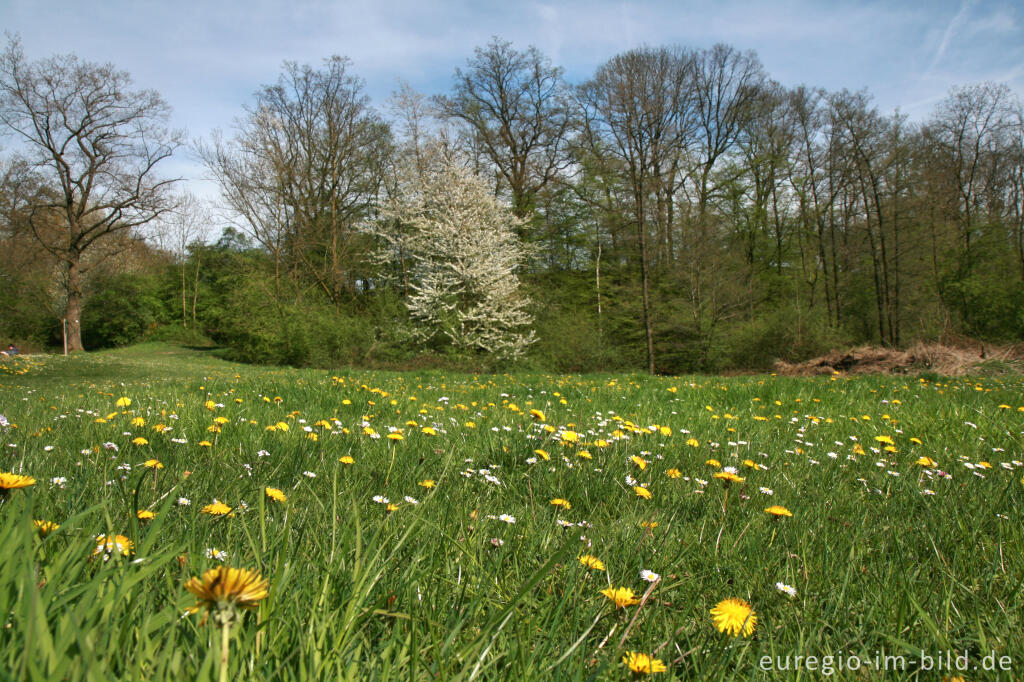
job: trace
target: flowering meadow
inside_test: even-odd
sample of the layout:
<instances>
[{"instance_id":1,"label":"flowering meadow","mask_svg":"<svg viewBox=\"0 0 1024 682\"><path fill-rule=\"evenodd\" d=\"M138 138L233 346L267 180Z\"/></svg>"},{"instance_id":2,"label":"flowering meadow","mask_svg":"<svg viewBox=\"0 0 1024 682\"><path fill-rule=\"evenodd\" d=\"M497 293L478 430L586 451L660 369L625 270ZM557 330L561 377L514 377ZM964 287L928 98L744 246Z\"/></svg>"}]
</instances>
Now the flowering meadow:
<instances>
[{"instance_id":1,"label":"flowering meadow","mask_svg":"<svg viewBox=\"0 0 1024 682\"><path fill-rule=\"evenodd\" d=\"M4 621L0 652L11 677L34 679L760 679L797 673L766 672L765 657L806 656L875 659L879 651L906 657L905 669L889 669L889 679L914 679L921 652L957 651L974 667L990 654L1011 658L1017 678L1024 673L1024 381L1019 377L695 377L500 375L297 370L236 365L170 346L151 345L74 357L18 357L0 365L0 608ZM873 678L870 666L839 678Z\"/></svg>"}]
</instances>

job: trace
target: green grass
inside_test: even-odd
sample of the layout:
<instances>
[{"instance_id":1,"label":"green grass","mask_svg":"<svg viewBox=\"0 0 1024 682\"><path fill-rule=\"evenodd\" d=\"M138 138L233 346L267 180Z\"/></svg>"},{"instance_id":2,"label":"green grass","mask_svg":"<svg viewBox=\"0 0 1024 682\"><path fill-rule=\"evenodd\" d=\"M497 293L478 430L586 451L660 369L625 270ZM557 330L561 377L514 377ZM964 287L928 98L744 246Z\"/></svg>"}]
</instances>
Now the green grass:
<instances>
[{"instance_id":1,"label":"green grass","mask_svg":"<svg viewBox=\"0 0 1024 682\"><path fill-rule=\"evenodd\" d=\"M921 651L967 653L967 679L999 675L981 669L988 654L1011 657L1014 677L1024 668L1023 398L1020 376L920 380L909 377L686 377L409 374L260 368L226 363L208 353L152 344L76 357L22 357L0 365L0 411L12 424L2 435L3 471L32 475L36 485L9 493L0 507L0 613L7 613L0 654L11 677L33 679L218 679L219 631L185 610L196 602L183 583L220 563L205 556L209 547L227 551L230 566L257 570L270 581L269 596L231 630L231 679L625 679L631 675L621 661L626 650L655 654L669 669L657 679L796 679L796 672L765 673L758 663L766 656L904 656L889 679L916 679ZM734 638L716 631L708 610L730 596L749 601L758 616L754 636ZM642 568L662 576L644 604L616 610L600 590L624 585L643 595ZM135 542L133 556L106 560L93 554L98 534L122 534ZM725 487L708 460L735 467L745 482ZM216 498L234 508L232 517L212 517L199 511ZM859 672L835 671L836 679L871 679L878 673L865 665ZM45 518L61 528L41 539L30 522ZM607 571L587 570L576 558L583 553L599 557ZM776 521L763 510L776 503L794 514ZM640 499L626 476L650 488L651 500ZM265 485L285 491L283 505L264 496ZM401 428L401 441L367 436L364 424L381 436ZM575 446L559 442L563 428L581 434ZM527 413L542 409L554 434ZM775 589L777 581L797 588L795 599ZM896 452L884 452L879 436L891 436ZM389 512L373 496L386 496L398 509ZM153 521L137 520L138 509L157 512ZM217 416L227 418L219 433L208 431ZM165 465L155 473L142 464L151 458ZM549 504L553 498L569 500L571 510Z\"/></svg>"}]
</instances>

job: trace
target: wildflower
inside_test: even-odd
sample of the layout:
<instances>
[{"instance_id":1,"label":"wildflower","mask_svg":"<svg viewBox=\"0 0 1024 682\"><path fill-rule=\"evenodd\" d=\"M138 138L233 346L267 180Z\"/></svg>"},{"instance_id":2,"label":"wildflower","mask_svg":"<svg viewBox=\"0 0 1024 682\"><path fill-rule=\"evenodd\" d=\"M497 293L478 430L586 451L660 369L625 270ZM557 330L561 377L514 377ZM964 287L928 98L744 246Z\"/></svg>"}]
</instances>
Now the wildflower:
<instances>
[{"instance_id":1,"label":"wildflower","mask_svg":"<svg viewBox=\"0 0 1024 682\"><path fill-rule=\"evenodd\" d=\"M382 504L389 504L390 500L386 497L379 495L375 495L372 499L375 503Z\"/></svg>"},{"instance_id":2,"label":"wildflower","mask_svg":"<svg viewBox=\"0 0 1024 682\"><path fill-rule=\"evenodd\" d=\"M205 556L210 559L221 561L225 561L229 554L226 551L215 548L207 548L205 551Z\"/></svg>"},{"instance_id":3,"label":"wildflower","mask_svg":"<svg viewBox=\"0 0 1024 682\"><path fill-rule=\"evenodd\" d=\"M693 438L689 438L686 442L686 445L692 447L699 447L700 443L697 439Z\"/></svg>"},{"instance_id":4,"label":"wildflower","mask_svg":"<svg viewBox=\"0 0 1024 682\"><path fill-rule=\"evenodd\" d=\"M721 468L721 464L718 460L714 459L708 459L705 463L706 465L711 466L715 468Z\"/></svg>"},{"instance_id":5,"label":"wildflower","mask_svg":"<svg viewBox=\"0 0 1024 682\"><path fill-rule=\"evenodd\" d=\"M571 509L571 505L569 501L562 498L555 498L550 501L551 505L560 507L567 510Z\"/></svg>"},{"instance_id":6,"label":"wildflower","mask_svg":"<svg viewBox=\"0 0 1024 682\"><path fill-rule=\"evenodd\" d=\"M784 507L779 505L773 505L763 510L767 513L775 517L784 517L782 516L792 517L793 515L791 511Z\"/></svg>"},{"instance_id":7,"label":"wildflower","mask_svg":"<svg viewBox=\"0 0 1024 682\"><path fill-rule=\"evenodd\" d=\"M164 466L159 460L155 459L150 459L144 462L144 467L156 470L164 468Z\"/></svg>"},{"instance_id":8,"label":"wildflower","mask_svg":"<svg viewBox=\"0 0 1024 682\"><path fill-rule=\"evenodd\" d=\"M51 484L56 486L62 489L66 487L67 479L66 477L55 477L51 479ZM0 474L0 478L2 478L3 474Z\"/></svg>"},{"instance_id":9,"label":"wildflower","mask_svg":"<svg viewBox=\"0 0 1024 682\"><path fill-rule=\"evenodd\" d=\"M147 439L143 437L136 437L131 441L134 445L139 446L148 445L149 443Z\"/></svg>"},{"instance_id":10,"label":"wildflower","mask_svg":"<svg viewBox=\"0 0 1024 682\"><path fill-rule=\"evenodd\" d=\"M926 467L936 467L936 461L932 458L925 456L921 456L916 462L916 464Z\"/></svg>"},{"instance_id":11,"label":"wildflower","mask_svg":"<svg viewBox=\"0 0 1024 682\"><path fill-rule=\"evenodd\" d=\"M11 490L28 487L33 485L37 482L33 477L9 473L0 473L0 499L6 496Z\"/></svg>"},{"instance_id":12,"label":"wildflower","mask_svg":"<svg viewBox=\"0 0 1024 682\"><path fill-rule=\"evenodd\" d=\"M498 516L498 520L500 520L510 525L516 523L516 517L504 513Z\"/></svg>"},{"instance_id":13,"label":"wildflower","mask_svg":"<svg viewBox=\"0 0 1024 682\"><path fill-rule=\"evenodd\" d=\"M585 567L589 569L604 571L605 567L604 563L599 559L591 555L582 555L578 557L579 562Z\"/></svg>"},{"instance_id":14,"label":"wildflower","mask_svg":"<svg viewBox=\"0 0 1024 682\"><path fill-rule=\"evenodd\" d=\"M875 436L874 441L885 444L890 446L894 446L895 444L893 440L890 436L886 435L879 436Z\"/></svg>"},{"instance_id":15,"label":"wildflower","mask_svg":"<svg viewBox=\"0 0 1024 682\"><path fill-rule=\"evenodd\" d=\"M338 461L344 464L350 465L354 463L354 458L349 455L343 455Z\"/></svg>"},{"instance_id":16,"label":"wildflower","mask_svg":"<svg viewBox=\"0 0 1024 682\"><path fill-rule=\"evenodd\" d=\"M733 482L739 483L745 481L745 479L736 475L737 474L730 472L727 471L723 472L717 472L713 474L713 478L718 479L724 480L727 484Z\"/></svg>"},{"instance_id":17,"label":"wildflower","mask_svg":"<svg viewBox=\"0 0 1024 682\"><path fill-rule=\"evenodd\" d=\"M217 407L216 403L212 400L208 400L204 403L204 407L208 410L211 411L215 411L216 407Z\"/></svg>"},{"instance_id":18,"label":"wildflower","mask_svg":"<svg viewBox=\"0 0 1024 682\"><path fill-rule=\"evenodd\" d=\"M612 588L610 587L600 592L614 603L617 608L624 608L628 606L634 605L639 603L639 599L636 598L633 592L630 588L626 587Z\"/></svg>"},{"instance_id":19,"label":"wildflower","mask_svg":"<svg viewBox=\"0 0 1024 682\"><path fill-rule=\"evenodd\" d=\"M396 504L392 503L388 503L386 507L386 511L388 512L392 512L397 511L399 507Z\"/></svg>"},{"instance_id":20,"label":"wildflower","mask_svg":"<svg viewBox=\"0 0 1024 682\"><path fill-rule=\"evenodd\" d=\"M205 572L201 578L193 577L185 584L185 588L197 597L197 604L191 609L193 613L203 607L215 613L215 622L222 627L230 626L238 617L238 609L254 609L258 602L268 596L269 583L258 572L248 570L218 566Z\"/></svg>"},{"instance_id":21,"label":"wildflower","mask_svg":"<svg viewBox=\"0 0 1024 682\"><path fill-rule=\"evenodd\" d=\"M432 427L428 426L424 426L421 431L424 435L433 436L437 436L437 431Z\"/></svg>"},{"instance_id":22,"label":"wildflower","mask_svg":"<svg viewBox=\"0 0 1024 682\"><path fill-rule=\"evenodd\" d=\"M577 453L578 456L582 458L588 459L592 459L592 457L591 453L587 450L579 450Z\"/></svg>"},{"instance_id":23,"label":"wildflower","mask_svg":"<svg viewBox=\"0 0 1024 682\"><path fill-rule=\"evenodd\" d=\"M652 571L644 569L640 571L640 578L644 581L650 583L655 583L661 579L660 575Z\"/></svg>"},{"instance_id":24,"label":"wildflower","mask_svg":"<svg viewBox=\"0 0 1024 682\"><path fill-rule=\"evenodd\" d=\"M199 448L200 447L212 447L212 443L211 442L206 440L203 440L198 443Z\"/></svg>"},{"instance_id":25,"label":"wildflower","mask_svg":"<svg viewBox=\"0 0 1024 682\"><path fill-rule=\"evenodd\" d=\"M797 595L796 589L793 587L781 582L777 582L775 585L775 588L791 597L795 598Z\"/></svg>"},{"instance_id":26,"label":"wildflower","mask_svg":"<svg viewBox=\"0 0 1024 682\"><path fill-rule=\"evenodd\" d=\"M646 499L651 499L652 495L650 491L643 487L639 486L635 486L634 490L637 496Z\"/></svg>"},{"instance_id":27,"label":"wildflower","mask_svg":"<svg viewBox=\"0 0 1024 682\"><path fill-rule=\"evenodd\" d=\"M537 409L532 409L528 412L533 418L540 422L546 422L546 416L541 410Z\"/></svg>"},{"instance_id":28,"label":"wildflower","mask_svg":"<svg viewBox=\"0 0 1024 682\"><path fill-rule=\"evenodd\" d=\"M644 653L630 651L626 651L621 661L633 672L639 674L653 674L667 671L667 668L663 661Z\"/></svg>"},{"instance_id":29,"label":"wildflower","mask_svg":"<svg viewBox=\"0 0 1024 682\"><path fill-rule=\"evenodd\" d=\"M533 452L542 458L546 461L550 460L549 454L545 451L541 449L537 449L533 451Z\"/></svg>"},{"instance_id":30,"label":"wildflower","mask_svg":"<svg viewBox=\"0 0 1024 682\"><path fill-rule=\"evenodd\" d=\"M386 437L391 440L395 441L399 441L404 440L404 438L401 433L395 432L391 432Z\"/></svg>"},{"instance_id":31,"label":"wildflower","mask_svg":"<svg viewBox=\"0 0 1024 682\"><path fill-rule=\"evenodd\" d=\"M765 487L760 487L759 489L761 493L770 496L774 495L774 491L772 489Z\"/></svg>"},{"instance_id":32,"label":"wildflower","mask_svg":"<svg viewBox=\"0 0 1024 682\"><path fill-rule=\"evenodd\" d=\"M428 489L434 488L436 486L436 482L431 479L424 479L426 480L419 481L418 484L421 487Z\"/></svg>"},{"instance_id":33,"label":"wildflower","mask_svg":"<svg viewBox=\"0 0 1024 682\"><path fill-rule=\"evenodd\" d=\"M647 465L647 461L638 456L634 455L629 459L635 464L639 467L640 470L645 470Z\"/></svg>"},{"instance_id":34,"label":"wildflower","mask_svg":"<svg viewBox=\"0 0 1024 682\"><path fill-rule=\"evenodd\" d=\"M216 516L223 516L229 514L231 511L231 507L215 499L213 503L204 506L200 509L201 513Z\"/></svg>"},{"instance_id":35,"label":"wildflower","mask_svg":"<svg viewBox=\"0 0 1024 682\"><path fill-rule=\"evenodd\" d=\"M180 506L189 506L191 503L189 499L185 497L179 497L177 501L177 505Z\"/></svg>"},{"instance_id":36,"label":"wildflower","mask_svg":"<svg viewBox=\"0 0 1024 682\"><path fill-rule=\"evenodd\" d=\"M270 487L266 487L265 492L266 496L275 501L283 503L287 501L286 495L279 489Z\"/></svg>"},{"instance_id":37,"label":"wildflower","mask_svg":"<svg viewBox=\"0 0 1024 682\"><path fill-rule=\"evenodd\" d=\"M136 417L131 420L130 423L131 426L140 427L145 426L145 418L141 417Z\"/></svg>"},{"instance_id":38,"label":"wildflower","mask_svg":"<svg viewBox=\"0 0 1024 682\"><path fill-rule=\"evenodd\" d=\"M415 505L419 504L419 500L410 496L407 495L403 497L403 498L408 504Z\"/></svg>"},{"instance_id":39,"label":"wildflower","mask_svg":"<svg viewBox=\"0 0 1024 682\"><path fill-rule=\"evenodd\" d=\"M714 619L714 623L718 630L723 633L727 632L734 637L741 634L745 637L750 636L754 631L757 621L757 617L752 607L745 601L735 598L728 598L718 603L710 612Z\"/></svg>"},{"instance_id":40,"label":"wildflower","mask_svg":"<svg viewBox=\"0 0 1024 682\"><path fill-rule=\"evenodd\" d=\"M132 403L131 399L127 397L120 397L115 403L116 406L122 408L130 406Z\"/></svg>"},{"instance_id":41,"label":"wildflower","mask_svg":"<svg viewBox=\"0 0 1024 682\"><path fill-rule=\"evenodd\" d=\"M642 528L646 530L652 530L658 526L658 522L654 521L641 521L638 525Z\"/></svg>"},{"instance_id":42,"label":"wildflower","mask_svg":"<svg viewBox=\"0 0 1024 682\"><path fill-rule=\"evenodd\" d=\"M57 530L60 526L53 521L45 520L33 520L33 526L40 537L45 537L49 534Z\"/></svg>"},{"instance_id":43,"label":"wildflower","mask_svg":"<svg viewBox=\"0 0 1024 682\"><path fill-rule=\"evenodd\" d=\"M674 479L680 478L682 475L679 470L675 468L670 468L665 473L667 477Z\"/></svg>"},{"instance_id":44,"label":"wildflower","mask_svg":"<svg viewBox=\"0 0 1024 682\"><path fill-rule=\"evenodd\" d=\"M578 441L579 437L578 433L570 430L566 430L561 433L561 441L564 443L574 443Z\"/></svg>"},{"instance_id":45,"label":"wildflower","mask_svg":"<svg viewBox=\"0 0 1024 682\"><path fill-rule=\"evenodd\" d=\"M130 539L122 535L118 535L110 536L101 534L96 537L96 547L92 555L97 555L104 554L105 561L112 555L130 556L134 551L134 544Z\"/></svg>"},{"instance_id":46,"label":"wildflower","mask_svg":"<svg viewBox=\"0 0 1024 682\"><path fill-rule=\"evenodd\" d=\"M149 510L137 510L136 516L140 520L147 521L152 520L156 517L155 513Z\"/></svg>"}]
</instances>

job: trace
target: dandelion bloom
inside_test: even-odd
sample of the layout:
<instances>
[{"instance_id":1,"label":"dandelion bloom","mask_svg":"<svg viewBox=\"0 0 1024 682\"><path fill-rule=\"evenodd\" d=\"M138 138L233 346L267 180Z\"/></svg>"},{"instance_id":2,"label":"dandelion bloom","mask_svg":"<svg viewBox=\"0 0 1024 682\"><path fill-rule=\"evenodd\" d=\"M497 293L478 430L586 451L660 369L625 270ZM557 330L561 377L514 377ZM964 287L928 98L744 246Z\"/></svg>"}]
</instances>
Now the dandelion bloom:
<instances>
[{"instance_id":1,"label":"dandelion bloom","mask_svg":"<svg viewBox=\"0 0 1024 682\"><path fill-rule=\"evenodd\" d=\"M46 520L33 520L33 526L37 533L42 537L44 537L58 529L59 525L52 521Z\"/></svg>"},{"instance_id":2,"label":"dandelion bloom","mask_svg":"<svg viewBox=\"0 0 1024 682\"><path fill-rule=\"evenodd\" d=\"M932 467L936 466L936 461L928 456L923 456L915 462L919 465L926 467Z\"/></svg>"},{"instance_id":3,"label":"dandelion bloom","mask_svg":"<svg viewBox=\"0 0 1024 682\"><path fill-rule=\"evenodd\" d=\"M144 467L152 469L161 469L165 467L159 460L155 459L150 459L144 462Z\"/></svg>"},{"instance_id":4,"label":"dandelion bloom","mask_svg":"<svg viewBox=\"0 0 1024 682\"><path fill-rule=\"evenodd\" d=\"M247 609L255 608L258 602L268 596L269 582L256 571L218 566L203 573L202 578L194 577L185 583L185 588L197 597L197 603L192 609L193 613L203 607L220 612L230 611L236 608ZM225 620L229 623L233 619L233 615Z\"/></svg>"},{"instance_id":5,"label":"dandelion bloom","mask_svg":"<svg viewBox=\"0 0 1024 682\"><path fill-rule=\"evenodd\" d=\"M550 460L550 458L549 454L545 451L541 449L537 449L533 451L533 452L544 459L545 461Z\"/></svg>"},{"instance_id":6,"label":"dandelion bloom","mask_svg":"<svg viewBox=\"0 0 1024 682\"><path fill-rule=\"evenodd\" d=\"M108 557L112 555L130 556L134 551L134 544L130 539L122 535L118 535L110 536L101 534L96 537L96 547L92 555L97 555L104 554Z\"/></svg>"},{"instance_id":7,"label":"dandelion bloom","mask_svg":"<svg viewBox=\"0 0 1024 682\"><path fill-rule=\"evenodd\" d=\"M604 563L599 559L591 555L582 555L578 557L579 562L585 567L590 569L604 571L605 567Z\"/></svg>"},{"instance_id":8,"label":"dandelion bloom","mask_svg":"<svg viewBox=\"0 0 1024 682\"><path fill-rule=\"evenodd\" d=\"M265 490L266 496L275 501L280 502L286 502L287 498L285 494L279 489L270 487L266 487Z\"/></svg>"},{"instance_id":9,"label":"dandelion bloom","mask_svg":"<svg viewBox=\"0 0 1024 682\"><path fill-rule=\"evenodd\" d=\"M145 426L145 420L142 416L133 418L130 422L130 425L137 427Z\"/></svg>"},{"instance_id":10,"label":"dandelion bloom","mask_svg":"<svg viewBox=\"0 0 1024 682\"><path fill-rule=\"evenodd\" d=\"M148 521L156 518L156 513L149 510L138 510L136 515L139 520Z\"/></svg>"},{"instance_id":11,"label":"dandelion bloom","mask_svg":"<svg viewBox=\"0 0 1024 682\"><path fill-rule=\"evenodd\" d=\"M9 473L0 473L0 497L7 494L11 490L22 488L34 485L37 481L33 477Z\"/></svg>"},{"instance_id":12,"label":"dandelion bloom","mask_svg":"<svg viewBox=\"0 0 1024 682\"><path fill-rule=\"evenodd\" d=\"M792 517L793 515L791 511L784 507L779 505L773 505L763 510L767 513L775 517Z\"/></svg>"},{"instance_id":13,"label":"dandelion bloom","mask_svg":"<svg viewBox=\"0 0 1024 682\"><path fill-rule=\"evenodd\" d=\"M135 437L131 442L135 445L139 446L148 445L149 443L147 439L143 437Z\"/></svg>"},{"instance_id":14,"label":"dandelion bloom","mask_svg":"<svg viewBox=\"0 0 1024 682\"><path fill-rule=\"evenodd\" d=\"M633 463L642 470L646 470L647 463L644 459L636 455L629 457Z\"/></svg>"},{"instance_id":15,"label":"dandelion bloom","mask_svg":"<svg viewBox=\"0 0 1024 682\"><path fill-rule=\"evenodd\" d=\"M405 439L400 433L396 432L391 432L386 437L391 440L398 441Z\"/></svg>"},{"instance_id":16,"label":"dandelion bloom","mask_svg":"<svg viewBox=\"0 0 1024 682\"><path fill-rule=\"evenodd\" d=\"M563 508L567 510L571 509L571 504L569 501L562 498L555 498L550 501L550 505L557 506Z\"/></svg>"},{"instance_id":17,"label":"dandelion bloom","mask_svg":"<svg viewBox=\"0 0 1024 682\"><path fill-rule=\"evenodd\" d=\"M118 407L127 407L132 404L132 400L127 397L121 397L114 403Z\"/></svg>"},{"instance_id":18,"label":"dandelion bloom","mask_svg":"<svg viewBox=\"0 0 1024 682\"><path fill-rule=\"evenodd\" d=\"M745 481L745 479L731 472L717 472L713 474L713 478L721 479L727 482L725 483L735 482L739 483Z\"/></svg>"},{"instance_id":19,"label":"dandelion bloom","mask_svg":"<svg viewBox=\"0 0 1024 682\"><path fill-rule=\"evenodd\" d=\"M611 587L601 591L601 594L605 596L615 604L617 608L624 608L628 606L634 605L639 603L639 599L636 598L632 590L626 587L612 588Z\"/></svg>"},{"instance_id":20,"label":"dandelion bloom","mask_svg":"<svg viewBox=\"0 0 1024 682\"><path fill-rule=\"evenodd\" d=\"M212 400L207 400L204 404L205 408L210 411L214 411L216 408L216 403Z\"/></svg>"},{"instance_id":21,"label":"dandelion bloom","mask_svg":"<svg viewBox=\"0 0 1024 682\"><path fill-rule=\"evenodd\" d=\"M894 446L895 444L893 440L890 436L884 435L879 436L875 436L874 439L877 442L886 444L890 446Z\"/></svg>"},{"instance_id":22,"label":"dandelion bloom","mask_svg":"<svg viewBox=\"0 0 1024 682\"><path fill-rule=\"evenodd\" d=\"M437 485L435 481L431 479L424 479L426 480L418 481L418 485L427 489L433 488Z\"/></svg>"},{"instance_id":23,"label":"dandelion bloom","mask_svg":"<svg viewBox=\"0 0 1024 682\"><path fill-rule=\"evenodd\" d=\"M626 651L621 661L633 672L639 674L650 674L666 672L667 668L662 660L649 656L648 654L630 651Z\"/></svg>"},{"instance_id":24,"label":"dandelion bloom","mask_svg":"<svg viewBox=\"0 0 1024 682\"><path fill-rule=\"evenodd\" d=\"M652 495L650 491L643 487L639 486L634 486L634 490L637 496L646 499L651 499Z\"/></svg>"},{"instance_id":25,"label":"dandelion bloom","mask_svg":"<svg viewBox=\"0 0 1024 682\"><path fill-rule=\"evenodd\" d=\"M688 438L685 444L691 447L699 447L700 443L697 439L693 438Z\"/></svg>"},{"instance_id":26,"label":"dandelion bloom","mask_svg":"<svg viewBox=\"0 0 1024 682\"><path fill-rule=\"evenodd\" d=\"M677 479L682 476L681 472L675 468L671 468L666 471L666 476L673 479Z\"/></svg>"},{"instance_id":27,"label":"dandelion bloom","mask_svg":"<svg viewBox=\"0 0 1024 682\"><path fill-rule=\"evenodd\" d=\"M532 409L528 412L533 418L541 422L546 422L546 417L544 413L540 410L536 409Z\"/></svg>"},{"instance_id":28,"label":"dandelion bloom","mask_svg":"<svg viewBox=\"0 0 1024 682\"><path fill-rule=\"evenodd\" d=\"M751 605L741 599L729 598L718 603L710 612L714 619L714 624L720 632L729 634L735 637L742 635L746 637L750 636L753 632L757 622L757 617Z\"/></svg>"},{"instance_id":29,"label":"dandelion bloom","mask_svg":"<svg viewBox=\"0 0 1024 682\"><path fill-rule=\"evenodd\" d=\"M566 430L561 433L561 441L565 443L574 443L578 441L579 437L578 433L570 430Z\"/></svg>"},{"instance_id":30,"label":"dandelion bloom","mask_svg":"<svg viewBox=\"0 0 1024 682\"><path fill-rule=\"evenodd\" d=\"M202 507L200 511L202 513L214 516L223 516L229 514L232 508L225 504L215 499L213 503Z\"/></svg>"},{"instance_id":31,"label":"dandelion bloom","mask_svg":"<svg viewBox=\"0 0 1024 682\"><path fill-rule=\"evenodd\" d=\"M654 521L641 521L638 525L642 528L646 530L652 530L658 526L658 522Z\"/></svg>"},{"instance_id":32,"label":"dandelion bloom","mask_svg":"<svg viewBox=\"0 0 1024 682\"><path fill-rule=\"evenodd\" d=\"M426 426L421 429L421 433L425 435L432 436L436 436L437 432L434 428L429 426Z\"/></svg>"},{"instance_id":33,"label":"dandelion bloom","mask_svg":"<svg viewBox=\"0 0 1024 682\"><path fill-rule=\"evenodd\" d=\"M718 460L714 459L710 459L706 460L705 464L716 468L721 468L721 464Z\"/></svg>"},{"instance_id":34,"label":"dandelion bloom","mask_svg":"<svg viewBox=\"0 0 1024 682\"><path fill-rule=\"evenodd\" d=\"M661 435L667 437L672 435L672 429L667 426L660 426L659 431Z\"/></svg>"},{"instance_id":35,"label":"dandelion bloom","mask_svg":"<svg viewBox=\"0 0 1024 682\"><path fill-rule=\"evenodd\" d=\"M354 463L354 458L349 455L343 455L338 461L344 464L348 464L350 465Z\"/></svg>"},{"instance_id":36,"label":"dandelion bloom","mask_svg":"<svg viewBox=\"0 0 1024 682\"><path fill-rule=\"evenodd\" d=\"M212 443L211 442L206 440L203 440L198 443L199 448L200 447L212 447Z\"/></svg>"}]
</instances>

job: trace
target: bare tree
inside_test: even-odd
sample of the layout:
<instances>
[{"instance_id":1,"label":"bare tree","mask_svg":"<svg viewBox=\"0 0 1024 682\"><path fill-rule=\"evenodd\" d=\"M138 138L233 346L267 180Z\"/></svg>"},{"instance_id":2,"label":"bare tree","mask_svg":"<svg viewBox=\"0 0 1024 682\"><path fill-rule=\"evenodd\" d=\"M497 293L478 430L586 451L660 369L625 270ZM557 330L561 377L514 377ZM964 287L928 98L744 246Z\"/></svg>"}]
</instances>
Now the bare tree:
<instances>
[{"instance_id":1,"label":"bare tree","mask_svg":"<svg viewBox=\"0 0 1024 682\"><path fill-rule=\"evenodd\" d=\"M19 141L17 152L26 161L26 172L14 195L38 243L63 263L66 276L66 312L69 350L82 350L81 332L82 278L98 245L148 223L169 209L168 193L174 181L156 176L156 166L181 146L181 134L165 127L171 110L156 91L131 89L131 76L111 65L92 64L69 54L35 62L27 61L18 38L12 38L0 57L0 124ZM61 229L51 230L55 219Z\"/></svg>"},{"instance_id":2,"label":"bare tree","mask_svg":"<svg viewBox=\"0 0 1024 682\"><path fill-rule=\"evenodd\" d=\"M525 219L535 209L535 196L551 184L568 163L565 150L570 121L567 93L560 68L551 65L550 60L533 46L522 52L516 51L509 42L493 38L486 48L477 48L473 59L469 60L467 71L456 69L454 91L451 97L437 97L433 100L444 117L464 122L468 126L474 146L479 147L508 187L514 214Z\"/></svg>"},{"instance_id":3,"label":"bare tree","mask_svg":"<svg viewBox=\"0 0 1024 682\"><path fill-rule=\"evenodd\" d=\"M630 188L640 256L643 317L646 337L648 371L655 373L654 335L650 296L649 229L661 219L670 219L671 214L661 209L675 184L680 170L679 155L688 147L690 130L686 116L689 81L693 63L691 54L680 49L658 48L642 48L617 55L599 68L594 78L580 87L580 99L585 111L586 134L595 153L601 156L612 155L624 176L623 181Z\"/></svg>"}]
</instances>

